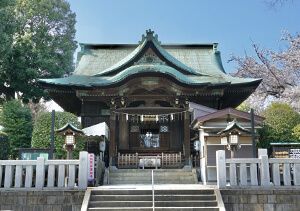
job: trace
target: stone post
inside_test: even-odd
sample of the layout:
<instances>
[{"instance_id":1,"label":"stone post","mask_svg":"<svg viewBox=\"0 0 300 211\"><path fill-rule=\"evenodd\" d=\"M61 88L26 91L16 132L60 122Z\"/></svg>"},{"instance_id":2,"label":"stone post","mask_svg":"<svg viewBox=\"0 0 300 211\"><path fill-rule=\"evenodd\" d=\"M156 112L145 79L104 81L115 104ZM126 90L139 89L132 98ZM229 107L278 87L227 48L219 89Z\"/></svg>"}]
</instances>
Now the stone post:
<instances>
[{"instance_id":1,"label":"stone post","mask_svg":"<svg viewBox=\"0 0 300 211\"><path fill-rule=\"evenodd\" d=\"M260 168L261 185L262 186L270 186L270 178L269 165L268 156L264 155L262 155L259 157L261 161Z\"/></svg>"},{"instance_id":2,"label":"stone post","mask_svg":"<svg viewBox=\"0 0 300 211\"><path fill-rule=\"evenodd\" d=\"M258 151L258 158L261 156L268 156L267 149L261 148L259 148Z\"/></svg>"},{"instance_id":3,"label":"stone post","mask_svg":"<svg viewBox=\"0 0 300 211\"><path fill-rule=\"evenodd\" d=\"M82 151L80 152L79 161L79 174L78 178L79 182L79 189L85 189L87 188L88 180L88 152L84 151Z\"/></svg>"},{"instance_id":4,"label":"stone post","mask_svg":"<svg viewBox=\"0 0 300 211\"><path fill-rule=\"evenodd\" d=\"M43 157L39 157L37 158L36 173L36 178L35 187L38 189L42 189L44 187L45 177L45 158Z\"/></svg>"},{"instance_id":5,"label":"stone post","mask_svg":"<svg viewBox=\"0 0 300 211\"><path fill-rule=\"evenodd\" d=\"M226 164L225 151L223 150L218 150L216 153L216 159L217 177L217 184L218 188L222 188L226 186Z\"/></svg>"},{"instance_id":6,"label":"stone post","mask_svg":"<svg viewBox=\"0 0 300 211\"><path fill-rule=\"evenodd\" d=\"M13 166L11 165L6 165L5 167L5 171L4 184L4 188L11 188L12 184L13 174Z\"/></svg>"}]
</instances>

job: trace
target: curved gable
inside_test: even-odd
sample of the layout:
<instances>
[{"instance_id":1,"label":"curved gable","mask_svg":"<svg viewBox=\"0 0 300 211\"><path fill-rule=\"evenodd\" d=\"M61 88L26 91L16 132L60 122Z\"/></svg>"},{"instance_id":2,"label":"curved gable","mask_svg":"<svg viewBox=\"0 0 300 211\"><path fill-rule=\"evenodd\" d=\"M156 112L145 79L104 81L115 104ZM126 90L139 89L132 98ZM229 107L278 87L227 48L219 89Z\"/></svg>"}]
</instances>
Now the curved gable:
<instances>
[{"instance_id":1,"label":"curved gable","mask_svg":"<svg viewBox=\"0 0 300 211\"><path fill-rule=\"evenodd\" d=\"M168 66L173 68L183 74L192 75L201 75L200 73L193 69L187 66L178 60L162 48L156 36L154 36L154 32L150 30L146 30L146 36L143 35L142 40L136 49L122 60L110 67L92 76L110 76L118 74L123 71L130 67L134 66L138 64L148 64L155 65L155 64Z\"/></svg>"}]
</instances>

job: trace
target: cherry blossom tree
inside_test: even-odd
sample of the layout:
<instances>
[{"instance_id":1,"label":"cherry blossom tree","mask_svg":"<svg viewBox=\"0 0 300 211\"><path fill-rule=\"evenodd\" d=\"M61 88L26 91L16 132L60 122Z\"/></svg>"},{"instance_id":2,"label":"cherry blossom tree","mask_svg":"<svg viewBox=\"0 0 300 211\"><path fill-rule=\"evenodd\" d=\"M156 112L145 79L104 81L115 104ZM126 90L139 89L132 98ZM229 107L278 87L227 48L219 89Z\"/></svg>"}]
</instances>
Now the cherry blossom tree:
<instances>
[{"instance_id":1,"label":"cherry blossom tree","mask_svg":"<svg viewBox=\"0 0 300 211\"><path fill-rule=\"evenodd\" d=\"M237 63L237 70L233 75L240 77L263 78L262 82L253 95L250 96L247 102L258 111L263 109L270 101L275 101L284 102L290 104L296 111L300 112L300 39L300 34L293 36L288 33L284 33L282 41L287 43L287 46L284 50L276 52L271 50L261 48L258 44L253 44L256 57L245 55L244 57L234 56L229 60Z\"/></svg>"}]
</instances>

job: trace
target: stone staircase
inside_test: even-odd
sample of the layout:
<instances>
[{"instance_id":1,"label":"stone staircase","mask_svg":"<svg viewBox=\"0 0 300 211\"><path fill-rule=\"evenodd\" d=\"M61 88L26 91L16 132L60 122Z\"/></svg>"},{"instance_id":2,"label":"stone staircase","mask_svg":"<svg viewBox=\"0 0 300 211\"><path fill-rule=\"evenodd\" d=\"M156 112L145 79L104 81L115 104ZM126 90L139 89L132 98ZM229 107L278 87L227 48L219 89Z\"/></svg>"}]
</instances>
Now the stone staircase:
<instances>
[{"instance_id":1,"label":"stone staircase","mask_svg":"<svg viewBox=\"0 0 300 211\"><path fill-rule=\"evenodd\" d=\"M90 211L113 210L127 211L132 210L154 210L158 211L163 210L176 211L183 210L181 211L195 210L206 211L225 210L224 205L222 201L214 189L174 189L174 185L170 185L166 189L154 190L154 205L155 209L153 209L152 191L149 187L145 189L128 189L116 188L106 189L96 188L87 190L81 211L89 210Z\"/></svg>"},{"instance_id":2,"label":"stone staircase","mask_svg":"<svg viewBox=\"0 0 300 211\"><path fill-rule=\"evenodd\" d=\"M151 169L116 169L110 171L108 176L109 178L109 184L112 185L135 184L152 184ZM157 184L194 184L198 183L196 171L191 169L154 169L154 183Z\"/></svg>"}]
</instances>

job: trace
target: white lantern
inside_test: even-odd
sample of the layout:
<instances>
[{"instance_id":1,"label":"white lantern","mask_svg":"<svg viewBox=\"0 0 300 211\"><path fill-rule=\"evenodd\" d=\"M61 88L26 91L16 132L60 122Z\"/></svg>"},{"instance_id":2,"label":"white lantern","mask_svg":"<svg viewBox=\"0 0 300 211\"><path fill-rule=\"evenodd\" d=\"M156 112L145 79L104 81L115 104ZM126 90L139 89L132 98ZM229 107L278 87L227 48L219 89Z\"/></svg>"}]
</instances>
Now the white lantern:
<instances>
[{"instance_id":1,"label":"white lantern","mask_svg":"<svg viewBox=\"0 0 300 211\"><path fill-rule=\"evenodd\" d=\"M239 141L239 138L237 134L230 134L229 136L229 140L230 144L232 144L237 145Z\"/></svg>"},{"instance_id":2,"label":"white lantern","mask_svg":"<svg viewBox=\"0 0 300 211\"><path fill-rule=\"evenodd\" d=\"M75 139L74 135L66 135L65 142L66 145L74 145L75 143Z\"/></svg>"}]
</instances>

